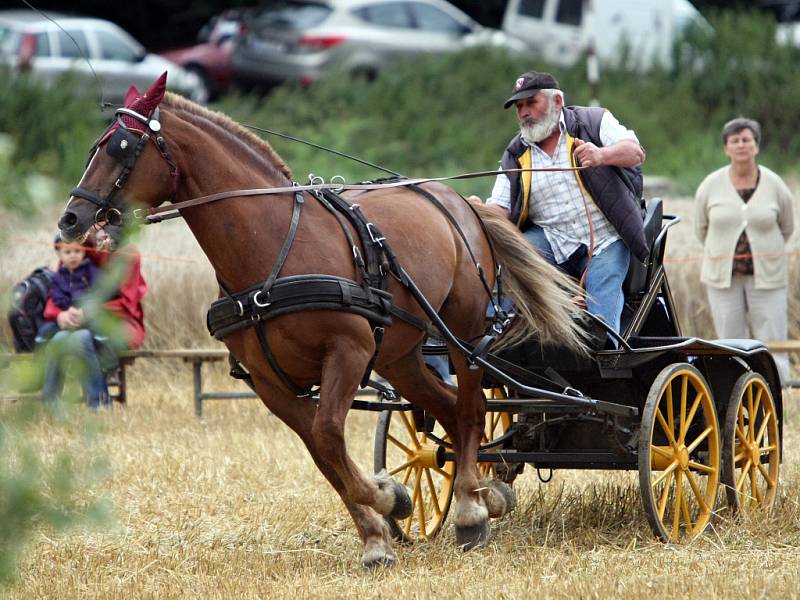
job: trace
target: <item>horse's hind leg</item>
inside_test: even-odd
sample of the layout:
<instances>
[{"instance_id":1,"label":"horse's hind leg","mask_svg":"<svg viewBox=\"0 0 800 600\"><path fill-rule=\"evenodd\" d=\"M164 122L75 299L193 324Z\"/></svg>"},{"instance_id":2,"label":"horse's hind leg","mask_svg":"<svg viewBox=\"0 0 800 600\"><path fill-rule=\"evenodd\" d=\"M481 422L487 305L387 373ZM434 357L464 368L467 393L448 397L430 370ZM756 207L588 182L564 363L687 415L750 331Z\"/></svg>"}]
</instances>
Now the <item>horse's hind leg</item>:
<instances>
[{"instance_id":1,"label":"horse's hind leg","mask_svg":"<svg viewBox=\"0 0 800 600\"><path fill-rule=\"evenodd\" d=\"M454 361L460 371L458 375L458 388L445 384L424 366L417 350L406 356L381 368L379 372L390 381L398 393L417 406L429 411L441 424L450 436L458 466L455 483L457 506L455 520L458 544L466 549L482 545L487 541L489 532L488 517L500 517L514 508L515 501L513 490L506 484L498 480L488 481L481 480L477 466L477 453L485 425L485 400L481 387L481 371L470 370L461 356L457 354Z\"/></svg>"},{"instance_id":2,"label":"horse's hind leg","mask_svg":"<svg viewBox=\"0 0 800 600\"><path fill-rule=\"evenodd\" d=\"M458 378L458 392L456 434L452 434L454 441L454 450L458 467L454 487L456 502L455 527L457 544L466 550L485 545L490 533L489 517L499 517L513 509L515 502L511 488L500 481L489 482L481 480L477 464L477 456L485 426L486 402L481 386L482 370L471 370L462 356L455 356L454 361Z\"/></svg>"},{"instance_id":3,"label":"horse's hind leg","mask_svg":"<svg viewBox=\"0 0 800 600\"><path fill-rule=\"evenodd\" d=\"M338 474L325 460L320 448L320 440L316 439L312 429L317 409L316 405L310 400L305 398L298 398L268 382L254 377L257 392L271 412L283 421L301 438L318 468L341 497L356 526L364 547L362 559L362 565L370 568L381 565L390 566L396 562L396 557L392 549L391 534L382 516L368 506L364 506L351 501L345 492L345 486Z\"/></svg>"}]
</instances>

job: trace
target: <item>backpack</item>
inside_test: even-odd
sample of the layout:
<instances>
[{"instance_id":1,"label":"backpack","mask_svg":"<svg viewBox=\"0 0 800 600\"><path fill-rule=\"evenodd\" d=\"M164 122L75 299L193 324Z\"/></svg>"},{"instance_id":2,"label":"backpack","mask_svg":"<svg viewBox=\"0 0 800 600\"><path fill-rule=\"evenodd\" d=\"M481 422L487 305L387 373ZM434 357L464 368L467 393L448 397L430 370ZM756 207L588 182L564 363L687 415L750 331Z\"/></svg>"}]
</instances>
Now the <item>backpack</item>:
<instances>
[{"instance_id":1,"label":"backpack","mask_svg":"<svg viewBox=\"0 0 800 600\"><path fill-rule=\"evenodd\" d=\"M19 353L26 352L34 352L36 333L44 322L43 314L54 272L46 267L41 267L36 269L25 278L14 286L11 297L11 303L8 314L9 323L13 333L15 351Z\"/></svg>"}]
</instances>

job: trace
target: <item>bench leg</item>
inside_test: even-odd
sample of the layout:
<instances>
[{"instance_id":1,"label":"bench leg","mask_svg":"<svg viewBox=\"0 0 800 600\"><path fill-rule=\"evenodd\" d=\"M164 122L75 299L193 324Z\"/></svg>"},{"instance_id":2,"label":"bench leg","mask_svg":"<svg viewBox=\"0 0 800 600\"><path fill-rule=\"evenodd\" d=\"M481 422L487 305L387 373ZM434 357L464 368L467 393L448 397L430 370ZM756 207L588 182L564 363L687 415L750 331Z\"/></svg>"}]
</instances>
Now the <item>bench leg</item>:
<instances>
[{"instance_id":1,"label":"bench leg","mask_svg":"<svg viewBox=\"0 0 800 600\"><path fill-rule=\"evenodd\" d=\"M194 390L194 401L195 413L197 417L202 417L202 361L196 360L192 362L193 366Z\"/></svg>"},{"instance_id":2,"label":"bench leg","mask_svg":"<svg viewBox=\"0 0 800 600\"><path fill-rule=\"evenodd\" d=\"M126 360L120 360L119 365L119 377L118 392L114 399L122 405L126 405L127 398L126 375L126 368L128 364Z\"/></svg>"}]
</instances>

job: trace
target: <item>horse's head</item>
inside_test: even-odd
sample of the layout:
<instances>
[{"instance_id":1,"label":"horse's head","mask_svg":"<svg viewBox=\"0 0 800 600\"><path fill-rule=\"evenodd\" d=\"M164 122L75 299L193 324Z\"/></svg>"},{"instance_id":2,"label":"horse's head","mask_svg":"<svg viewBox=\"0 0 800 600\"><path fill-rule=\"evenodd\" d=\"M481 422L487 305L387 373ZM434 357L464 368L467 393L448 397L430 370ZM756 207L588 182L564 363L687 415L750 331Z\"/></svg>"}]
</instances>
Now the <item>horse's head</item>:
<instances>
[{"instance_id":1,"label":"horse's head","mask_svg":"<svg viewBox=\"0 0 800 600\"><path fill-rule=\"evenodd\" d=\"M161 131L159 104L164 97L166 86L166 72L143 94L131 86L122 108L117 109L114 121L95 144L91 151L87 168L77 187L73 190L64 212L57 223L63 238L68 241L83 240L93 228L105 230L116 242L125 216L131 213L133 205L156 206L174 195L177 178L177 168L171 157Z\"/></svg>"}]
</instances>

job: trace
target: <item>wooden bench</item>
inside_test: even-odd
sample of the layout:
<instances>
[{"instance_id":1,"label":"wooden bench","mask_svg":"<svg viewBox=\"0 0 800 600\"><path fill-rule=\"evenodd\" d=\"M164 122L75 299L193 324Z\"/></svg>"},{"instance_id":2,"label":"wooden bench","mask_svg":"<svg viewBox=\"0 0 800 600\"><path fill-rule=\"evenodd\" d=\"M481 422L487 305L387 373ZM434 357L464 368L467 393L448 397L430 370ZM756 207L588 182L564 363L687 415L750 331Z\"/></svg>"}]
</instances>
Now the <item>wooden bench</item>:
<instances>
[{"instance_id":1,"label":"wooden bench","mask_svg":"<svg viewBox=\"0 0 800 600\"><path fill-rule=\"evenodd\" d=\"M225 349L176 349L172 350L149 350L127 351L120 354L120 382L115 399L124 404L127 399L127 392L126 369L132 365L137 359L143 358L166 359L179 359L186 363L191 363L193 372L193 397L195 413L198 417L202 415L202 404L205 400L254 398L258 396L251 391L243 392L208 392L203 390L203 364L210 362L220 362L227 359L229 352Z\"/></svg>"}]
</instances>

